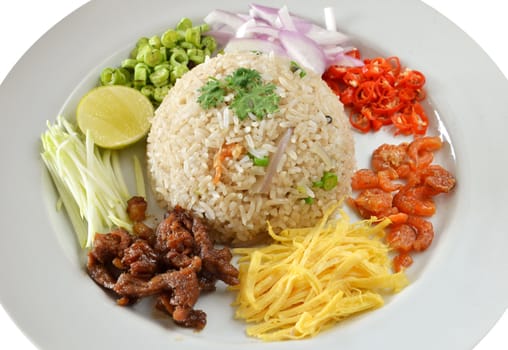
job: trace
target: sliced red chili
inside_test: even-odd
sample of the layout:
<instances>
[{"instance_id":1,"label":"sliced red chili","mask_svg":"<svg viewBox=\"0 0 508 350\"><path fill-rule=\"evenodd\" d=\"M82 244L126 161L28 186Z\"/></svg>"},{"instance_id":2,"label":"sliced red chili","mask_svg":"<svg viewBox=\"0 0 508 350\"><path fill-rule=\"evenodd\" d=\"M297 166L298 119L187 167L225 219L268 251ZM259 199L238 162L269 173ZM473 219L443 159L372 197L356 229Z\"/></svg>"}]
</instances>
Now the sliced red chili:
<instances>
[{"instance_id":1,"label":"sliced red chili","mask_svg":"<svg viewBox=\"0 0 508 350\"><path fill-rule=\"evenodd\" d=\"M359 86L359 85L363 80L362 71L361 73L361 68L350 68L346 73L343 78L344 83L349 86L355 87L355 88Z\"/></svg>"},{"instance_id":2,"label":"sliced red chili","mask_svg":"<svg viewBox=\"0 0 508 350\"><path fill-rule=\"evenodd\" d=\"M402 108L402 104L398 96L382 96L377 102L372 105L372 110L381 116L389 115L388 116L392 115L396 112Z\"/></svg>"},{"instance_id":3,"label":"sliced red chili","mask_svg":"<svg viewBox=\"0 0 508 350\"><path fill-rule=\"evenodd\" d=\"M324 81L325 80L334 79L342 79L348 69L348 67L336 65L331 65L325 72L323 76Z\"/></svg>"},{"instance_id":4,"label":"sliced red chili","mask_svg":"<svg viewBox=\"0 0 508 350\"><path fill-rule=\"evenodd\" d=\"M425 76L419 71L407 69L403 70L398 56L386 57L388 58L378 57L363 60L364 65L360 67L352 67L332 66L323 74L323 78L337 95L345 106L352 109L350 117L351 122L356 129L365 132L369 130L379 130L382 126L391 124L395 125L395 134L416 135L425 134L428 126L428 118L419 102L425 98L425 91L423 87L425 83ZM359 51L353 50L347 54L360 58Z\"/></svg>"},{"instance_id":5,"label":"sliced red chili","mask_svg":"<svg viewBox=\"0 0 508 350\"><path fill-rule=\"evenodd\" d=\"M377 131L381 129L381 127L385 124L378 118L374 119L373 119L370 121L371 127L373 131Z\"/></svg>"},{"instance_id":6,"label":"sliced red chili","mask_svg":"<svg viewBox=\"0 0 508 350\"><path fill-rule=\"evenodd\" d=\"M412 129L411 123L408 120L408 116L407 114L400 111L394 114L391 118L391 120L396 129L397 129L396 134L402 134L407 135L411 133Z\"/></svg>"},{"instance_id":7,"label":"sliced red chili","mask_svg":"<svg viewBox=\"0 0 508 350\"><path fill-rule=\"evenodd\" d=\"M404 85L410 87L414 89L418 89L422 88L425 83L425 79L424 75L420 72L415 70L406 70L403 74L403 78L402 80Z\"/></svg>"},{"instance_id":8,"label":"sliced red chili","mask_svg":"<svg viewBox=\"0 0 508 350\"><path fill-rule=\"evenodd\" d=\"M368 64L367 64L362 67L362 71L366 79L376 79L386 73L386 71L390 69L390 67L387 63L383 58L378 57L372 60L368 61Z\"/></svg>"},{"instance_id":9,"label":"sliced red chili","mask_svg":"<svg viewBox=\"0 0 508 350\"><path fill-rule=\"evenodd\" d=\"M341 91L339 82L336 80L332 79L329 79L325 80L327 84L330 88L336 95L340 95Z\"/></svg>"},{"instance_id":10,"label":"sliced red chili","mask_svg":"<svg viewBox=\"0 0 508 350\"><path fill-rule=\"evenodd\" d=\"M365 105L375 100L377 96L375 90L375 83L372 81L363 81L354 92L353 99L353 104L360 108Z\"/></svg>"},{"instance_id":11,"label":"sliced red chili","mask_svg":"<svg viewBox=\"0 0 508 350\"><path fill-rule=\"evenodd\" d=\"M418 89L417 91L417 95L416 100L419 101L423 101L426 97L426 91L423 89Z\"/></svg>"},{"instance_id":12,"label":"sliced red chili","mask_svg":"<svg viewBox=\"0 0 508 350\"><path fill-rule=\"evenodd\" d=\"M413 107L412 114L412 129L413 133L419 135L423 135L425 134L428 127L428 118L423 108L420 103L415 103Z\"/></svg>"},{"instance_id":13,"label":"sliced red chili","mask_svg":"<svg viewBox=\"0 0 508 350\"><path fill-rule=\"evenodd\" d=\"M391 68L391 71L394 77L399 75L401 70L401 66L399 58L395 56L391 56L386 59L386 61L390 64Z\"/></svg>"},{"instance_id":14,"label":"sliced red chili","mask_svg":"<svg viewBox=\"0 0 508 350\"><path fill-rule=\"evenodd\" d=\"M378 113L376 117L376 121L380 122L382 126L388 125L392 124L391 115L388 113L384 114L380 114Z\"/></svg>"},{"instance_id":15,"label":"sliced red chili","mask_svg":"<svg viewBox=\"0 0 508 350\"><path fill-rule=\"evenodd\" d=\"M341 102L345 105L352 105L354 100L354 96L355 90L353 87L348 87L342 91L339 95Z\"/></svg>"},{"instance_id":16,"label":"sliced red chili","mask_svg":"<svg viewBox=\"0 0 508 350\"><path fill-rule=\"evenodd\" d=\"M403 101L407 102L415 100L417 97L418 96L416 91L414 89L408 88L402 88L401 90L400 88L398 95L401 101Z\"/></svg>"},{"instance_id":17,"label":"sliced red chili","mask_svg":"<svg viewBox=\"0 0 508 350\"><path fill-rule=\"evenodd\" d=\"M357 129L358 130L365 133L369 131L370 131L370 120L362 113L354 111L351 111L349 117L351 125Z\"/></svg>"},{"instance_id":18,"label":"sliced red chili","mask_svg":"<svg viewBox=\"0 0 508 350\"><path fill-rule=\"evenodd\" d=\"M360 59L361 57L360 51L357 49L352 49L348 51L347 50L346 55L353 57L357 59Z\"/></svg>"}]
</instances>

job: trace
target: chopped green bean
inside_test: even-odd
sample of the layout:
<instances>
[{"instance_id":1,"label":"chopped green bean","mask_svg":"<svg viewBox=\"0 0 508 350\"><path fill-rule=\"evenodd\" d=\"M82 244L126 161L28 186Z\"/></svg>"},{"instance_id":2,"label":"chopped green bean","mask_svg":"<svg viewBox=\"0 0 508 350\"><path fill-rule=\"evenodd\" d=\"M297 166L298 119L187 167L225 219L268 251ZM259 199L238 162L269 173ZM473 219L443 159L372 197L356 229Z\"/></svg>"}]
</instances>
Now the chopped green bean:
<instances>
[{"instance_id":1,"label":"chopped green bean","mask_svg":"<svg viewBox=\"0 0 508 350\"><path fill-rule=\"evenodd\" d=\"M150 99L151 98L153 97L155 88L151 85L144 85L140 90L141 93Z\"/></svg>"},{"instance_id":2,"label":"chopped green bean","mask_svg":"<svg viewBox=\"0 0 508 350\"><path fill-rule=\"evenodd\" d=\"M204 51L203 49L205 58L207 57L211 57L213 53L213 51L211 51L207 48L205 48Z\"/></svg>"},{"instance_id":3,"label":"chopped green bean","mask_svg":"<svg viewBox=\"0 0 508 350\"><path fill-rule=\"evenodd\" d=\"M135 69L144 69L148 71L149 72L151 72L151 69L153 69L146 64L147 63L142 62L138 62L135 67Z\"/></svg>"},{"instance_id":4,"label":"chopped green bean","mask_svg":"<svg viewBox=\"0 0 508 350\"><path fill-rule=\"evenodd\" d=\"M138 41L137 40L136 46L138 49L147 45L149 45L149 39L145 37L140 38Z\"/></svg>"},{"instance_id":5,"label":"chopped green bean","mask_svg":"<svg viewBox=\"0 0 508 350\"><path fill-rule=\"evenodd\" d=\"M290 68L291 72L295 73L299 73L300 78L301 78L305 77L306 73L306 71L302 69L302 68L297 62L293 61L291 61L290 64Z\"/></svg>"},{"instance_id":6,"label":"chopped green bean","mask_svg":"<svg viewBox=\"0 0 508 350\"><path fill-rule=\"evenodd\" d=\"M197 64L203 63L205 59L205 54L203 50L197 49L189 49L188 48L187 53L189 60Z\"/></svg>"},{"instance_id":7,"label":"chopped green bean","mask_svg":"<svg viewBox=\"0 0 508 350\"><path fill-rule=\"evenodd\" d=\"M152 82L154 86L159 87L165 85L169 82L170 72L167 68L161 68L157 70L150 74L149 78L151 82Z\"/></svg>"},{"instance_id":8,"label":"chopped green bean","mask_svg":"<svg viewBox=\"0 0 508 350\"><path fill-rule=\"evenodd\" d=\"M154 71L156 71L160 69L166 69L171 70L171 66L169 62L165 61L158 65L153 68Z\"/></svg>"},{"instance_id":9,"label":"chopped green bean","mask_svg":"<svg viewBox=\"0 0 508 350\"><path fill-rule=\"evenodd\" d=\"M169 91L169 86L167 85L164 86L155 88L154 91L153 97L156 102L162 102L162 101Z\"/></svg>"},{"instance_id":10,"label":"chopped green bean","mask_svg":"<svg viewBox=\"0 0 508 350\"><path fill-rule=\"evenodd\" d=\"M138 48L136 47L134 48L130 51L129 58L136 60L138 52Z\"/></svg>"},{"instance_id":11,"label":"chopped green bean","mask_svg":"<svg viewBox=\"0 0 508 350\"><path fill-rule=\"evenodd\" d=\"M121 75L122 83L121 85L130 85L132 78L131 74L128 69L122 67L117 69L118 73Z\"/></svg>"},{"instance_id":12,"label":"chopped green bean","mask_svg":"<svg viewBox=\"0 0 508 350\"><path fill-rule=\"evenodd\" d=\"M267 156L261 157L257 157L249 153L248 155L252 160L254 165L256 166L267 167L269 164L269 157Z\"/></svg>"},{"instance_id":13,"label":"chopped green bean","mask_svg":"<svg viewBox=\"0 0 508 350\"><path fill-rule=\"evenodd\" d=\"M185 38L186 42L193 44L195 47L199 47L201 44L201 31L199 27L194 27L192 28L188 28L185 32Z\"/></svg>"},{"instance_id":14,"label":"chopped green bean","mask_svg":"<svg viewBox=\"0 0 508 350\"><path fill-rule=\"evenodd\" d=\"M138 63L135 67L134 72L134 86L140 88L146 84L149 73L149 71L146 66L142 63Z\"/></svg>"},{"instance_id":15,"label":"chopped green bean","mask_svg":"<svg viewBox=\"0 0 508 350\"><path fill-rule=\"evenodd\" d=\"M135 59L129 58L122 61L121 66L123 68L131 69L133 70L136 65L139 62Z\"/></svg>"},{"instance_id":16,"label":"chopped green bean","mask_svg":"<svg viewBox=\"0 0 508 350\"><path fill-rule=\"evenodd\" d=\"M322 188L323 188L323 184L322 180L317 181L313 182L313 187Z\"/></svg>"},{"instance_id":17,"label":"chopped green bean","mask_svg":"<svg viewBox=\"0 0 508 350\"><path fill-rule=\"evenodd\" d=\"M144 63L151 67L154 67L159 64L162 63L162 55L159 49L150 49L145 53L144 58Z\"/></svg>"},{"instance_id":18,"label":"chopped green bean","mask_svg":"<svg viewBox=\"0 0 508 350\"><path fill-rule=\"evenodd\" d=\"M254 165L263 167L267 167L269 164L269 158L267 157L263 157L261 158L254 158L253 161Z\"/></svg>"},{"instance_id":19,"label":"chopped green bean","mask_svg":"<svg viewBox=\"0 0 508 350\"><path fill-rule=\"evenodd\" d=\"M176 30L186 31L185 30L192 27L192 21L188 18L182 18L178 24L177 23Z\"/></svg>"},{"instance_id":20,"label":"chopped green bean","mask_svg":"<svg viewBox=\"0 0 508 350\"><path fill-rule=\"evenodd\" d=\"M323 189L327 191L328 191L336 187L338 183L338 178L336 174L329 172L325 172L323 176Z\"/></svg>"},{"instance_id":21,"label":"chopped green bean","mask_svg":"<svg viewBox=\"0 0 508 350\"><path fill-rule=\"evenodd\" d=\"M172 67L174 68L173 69L170 74L170 82L174 84L178 78L180 78L184 74L190 69L185 65L176 65Z\"/></svg>"},{"instance_id":22,"label":"chopped green bean","mask_svg":"<svg viewBox=\"0 0 508 350\"><path fill-rule=\"evenodd\" d=\"M331 172L324 172L322 178L318 181L314 182L313 185L315 187L321 188L327 191L331 190L337 186L338 182L338 178L336 174Z\"/></svg>"},{"instance_id":23,"label":"chopped green bean","mask_svg":"<svg viewBox=\"0 0 508 350\"><path fill-rule=\"evenodd\" d=\"M159 48L161 55L162 63L166 62L168 59L168 49L166 47L162 46Z\"/></svg>"},{"instance_id":24,"label":"chopped green bean","mask_svg":"<svg viewBox=\"0 0 508 350\"><path fill-rule=\"evenodd\" d=\"M176 47L177 43L180 39L180 36L177 31L170 29L165 32L161 37L161 42L164 47L168 48L172 48Z\"/></svg>"},{"instance_id":25,"label":"chopped green bean","mask_svg":"<svg viewBox=\"0 0 508 350\"><path fill-rule=\"evenodd\" d=\"M182 18L174 28L169 28L161 34L141 37L136 41L135 46L129 53L128 57L121 62L118 68L104 68L100 75L100 85L120 85L131 86L139 90L150 99L154 106L158 106L174 83L191 68L204 62L206 58L211 56L217 51L217 41L211 36L205 36L204 33L210 30L210 26L206 23L194 25L189 18Z\"/></svg>"},{"instance_id":26,"label":"chopped green bean","mask_svg":"<svg viewBox=\"0 0 508 350\"><path fill-rule=\"evenodd\" d=\"M169 60L171 65L175 66L180 65L187 65L189 60L186 51L181 48L175 48L171 50L170 60Z\"/></svg>"},{"instance_id":27,"label":"chopped green bean","mask_svg":"<svg viewBox=\"0 0 508 350\"><path fill-rule=\"evenodd\" d=\"M114 68L106 68L101 72L100 79L101 85L127 85L130 83L131 79L130 73L126 70L122 68L118 69Z\"/></svg>"},{"instance_id":28,"label":"chopped green bean","mask_svg":"<svg viewBox=\"0 0 508 350\"><path fill-rule=\"evenodd\" d=\"M207 49L211 52L213 52L215 51L217 47L217 43L214 37L210 36L204 36L201 40L201 47L205 49Z\"/></svg>"},{"instance_id":29,"label":"chopped green bean","mask_svg":"<svg viewBox=\"0 0 508 350\"><path fill-rule=\"evenodd\" d=\"M138 61L143 62L146 54L149 51L151 51L151 49L149 45L144 45L146 46L138 47L137 49L137 53L135 59Z\"/></svg>"},{"instance_id":30,"label":"chopped green bean","mask_svg":"<svg viewBox=\"0 0 508 350\"><path fill-rule=\"evenodd\" d=\"M157 48L157 49L161 47L161 40L159 36L155 35L149 39L149 45L153 48Z\"/></svg>"},{"instance_id":31,"label":"chopped green bean","mask_svg":"<svg viewBox=\"0 0 508 350\"><path fill-rule=\"evenodd\" d=\"M314 203L314 198L310 197L306 197L305 199L304 197L304 201L305 203L310 205Z\"/></svg>"},{"instance_id":32,"label":"chopped green bean","mask_svg":"<svg viewBox=\"0 0 508 350\"><path fill-rule=\"evenodd\" d=\"M204 33L210 30L210 26L206 23L204 23L199 26L201 33Z\"/></svg>"},{"instance_id":33,"label":"chopped green bean","mask_svg":"<svg viewBox=\"0 0 508 350\"><path fill-rule=\"evenodd\" d=\"M179 43L180 48L187 50L190 49L196 48L196 46L190 42L184 41Z\"/></svg>"},{"instance_id":34,"label":"chopped green bean","mask_svg":"<svg viewBox=\"0 0 508 350\"><path fill-rule=\"evenodd\" d=\"M102 85L113 85L113 74L115 70L114 68L108 68L110 67L103 69L100 76L100 81Z\"/></svg>"}]
</instances>

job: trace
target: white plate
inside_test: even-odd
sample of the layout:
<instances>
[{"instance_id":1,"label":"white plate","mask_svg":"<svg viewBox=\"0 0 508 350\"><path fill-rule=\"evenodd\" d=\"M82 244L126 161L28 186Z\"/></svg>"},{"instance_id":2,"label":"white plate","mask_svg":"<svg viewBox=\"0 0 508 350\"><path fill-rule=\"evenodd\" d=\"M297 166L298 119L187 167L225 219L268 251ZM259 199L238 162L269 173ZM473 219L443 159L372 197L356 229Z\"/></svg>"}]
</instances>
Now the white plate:
<instances>
[{"instance_id":1,"label":"white plate","mask_svg":"<svg viewBox=\"0 0 508 350\"><path fill-rule=\"evenodd\" d=\"M487 56L455 26L419 2L339 1L335 3L340 27L368 46L384 54L398 54L407 65L424 71L428 79L427 87L434 104L449 130L457 161L455 169L459 182L456 194L446 203L447 211L439 220L440 236L413 274L414 280L411 286L381 309L342 325L309 341L286 343L264 344L243 337L241 324L229 321L233 311L227 304L228 296L204 300L203 307L209 314L209 326L198 334L174 328L170 322L162 324L142 312L117 307L85 274L72 241L72 233L64 220L53 212L53 196L38 155L38 140L47 119L52 120L59 112L74 89L81 84L84 76L129 47L139 36L160 31L173 24L183 15L199 20L211 8L232 8L228 1L196 1L190 10L183 3L171 4L171 10L161 11L169 5L163 1L138 2L106 1L90 3L68 17L44 36L23 58L6 79L0 91L3 137L0 142L2 161L2 216L4 240L0 246L1 279L0 294L2 303L19 325L40 348L47 349L84 349L100 344L102 348L167 347L173 345L196 348L235 348L239 345L249 348L263 347L277 349L338 345L350 349L371 348L378 344L388 344L393 349L405 348L409 343L414 348L470 348L479 341L507 306L508 284L503 277L508 267L503 251L507 241L500 213L506 206L507 190L500 186L507 166L498 163L507 122L502 116L507 109L508 84ZM291 2L290 9L320 21L326 1L315 1L312 6ZM235 2L234 9L245 10L247 2ZM17 136L13 130L24 131ZM223 301L211 305L217 298Z\"/></svg>"}]
</instances>

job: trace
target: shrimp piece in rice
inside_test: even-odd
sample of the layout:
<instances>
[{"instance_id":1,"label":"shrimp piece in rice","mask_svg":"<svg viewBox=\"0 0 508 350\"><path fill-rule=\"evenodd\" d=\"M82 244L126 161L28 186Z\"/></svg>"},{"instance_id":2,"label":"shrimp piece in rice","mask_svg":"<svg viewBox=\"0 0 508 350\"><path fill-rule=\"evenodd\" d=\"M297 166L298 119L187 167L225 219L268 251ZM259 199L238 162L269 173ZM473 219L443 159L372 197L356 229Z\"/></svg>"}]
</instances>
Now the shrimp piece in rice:
<instances>
[{"instance_id":1,"label":"shrimp piece in rice","mask_svg":"<svg viewBox=\"0 0 508 350\"><path fill-rule=\"evenodd\" d=\"M244 152L244 147L240 144L236 142L228 144L223 144L219 150L216 154L213 161L213 166L215 173L213 180L214 185L215 184L219 183L222 175L223 167L223 162L227 159L231 158L236 160L240 158L240 157Z\"/></svg>"}]
</instances>

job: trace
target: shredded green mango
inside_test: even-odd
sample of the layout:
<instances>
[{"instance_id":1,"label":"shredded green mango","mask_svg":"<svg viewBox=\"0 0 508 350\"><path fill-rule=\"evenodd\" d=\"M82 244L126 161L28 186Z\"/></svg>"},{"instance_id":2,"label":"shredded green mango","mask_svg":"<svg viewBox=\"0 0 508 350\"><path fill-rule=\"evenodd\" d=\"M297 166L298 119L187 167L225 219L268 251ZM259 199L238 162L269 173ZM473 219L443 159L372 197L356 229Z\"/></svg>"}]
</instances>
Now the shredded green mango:
<instances>
[{"instance_id":1,"label":"shredded green mango","mask_svg":"<svg viewBox=\"0 0 508 350\"><path fill-rule=\"evenodd\" d=\"M47 130L41 137L43 150L41 156L51 176L60 197L59 201L63 204L82 248L91 247L95 234L108 232L114 227L122 227L130 231L133 227L126 212L126 203L130 195L122 174L117 151L99 149L88 135L81 134L74 125L70 123L62 117L58 117L55 124L47 123Z\"/></svg>"}]
</instances>

